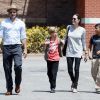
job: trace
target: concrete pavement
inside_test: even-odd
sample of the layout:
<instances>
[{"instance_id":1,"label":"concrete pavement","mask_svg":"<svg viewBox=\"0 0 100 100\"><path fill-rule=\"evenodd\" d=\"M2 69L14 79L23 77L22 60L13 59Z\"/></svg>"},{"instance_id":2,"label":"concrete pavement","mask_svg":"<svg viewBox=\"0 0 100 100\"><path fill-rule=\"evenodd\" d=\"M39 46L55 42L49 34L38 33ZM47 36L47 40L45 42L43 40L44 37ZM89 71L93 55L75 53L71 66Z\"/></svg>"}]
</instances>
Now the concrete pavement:
<instances>
[{"instance_id":1,"label":"concrete pavement","mask_svg":"<svg viewBox=\"0 0 100 100\"><path fill-rule=\"evenodd\" d=\"M76 93L72 93L70 89L71 82L69 76L67 72L67 68L66 61L65 57L61 58L60 60L59 69L57 77L57 82L56 93L53 94L49 93L49 83L48 78L46 72L46 63L44 59L43 60L43 55L35 55L31 54L33 55L27 55L29 56L25 59L23 59L23 78L21 86L21 91L19 95L16 95L16 94L13 89L13 95L9 96L5 96L4 94L6 91L5 85L6 87L4 72L2 64L2 56L0 56L0 91L0 100L99 100L100 98L100 94L95 93L94 87L94 83L92 78L91 77L90 69L91 67L91 63L92 62L88 61L86 63L83 61L81 62L80 71L79 83L78 90L80 92ZM14 78L14 69L13 71L13 80Z\"/></svg>"}]
</instances>

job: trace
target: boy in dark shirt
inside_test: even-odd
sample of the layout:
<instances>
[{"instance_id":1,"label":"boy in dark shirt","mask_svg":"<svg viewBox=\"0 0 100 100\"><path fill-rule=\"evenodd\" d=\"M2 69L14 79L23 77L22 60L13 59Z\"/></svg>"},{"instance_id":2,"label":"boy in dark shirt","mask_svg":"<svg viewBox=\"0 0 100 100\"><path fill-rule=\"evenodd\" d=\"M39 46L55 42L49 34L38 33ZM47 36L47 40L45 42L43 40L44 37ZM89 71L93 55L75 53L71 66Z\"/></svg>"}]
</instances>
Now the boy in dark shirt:
<instances>
[{"instance_id":1,"label":"boy in dark shirt","mask_svg":"<svg viewBox=\"0 0 100 100\"><path fill-rule=\"evenodd\" d=\"M91 73L95 83L95 87L96 93L100 88L100 23L98 24L96 24L95 27L95 35L92 36L90 40L89 51L90 51L89 54L89 58L93 59L92 60L92 62Z\"/></svg>"}]
</instances>

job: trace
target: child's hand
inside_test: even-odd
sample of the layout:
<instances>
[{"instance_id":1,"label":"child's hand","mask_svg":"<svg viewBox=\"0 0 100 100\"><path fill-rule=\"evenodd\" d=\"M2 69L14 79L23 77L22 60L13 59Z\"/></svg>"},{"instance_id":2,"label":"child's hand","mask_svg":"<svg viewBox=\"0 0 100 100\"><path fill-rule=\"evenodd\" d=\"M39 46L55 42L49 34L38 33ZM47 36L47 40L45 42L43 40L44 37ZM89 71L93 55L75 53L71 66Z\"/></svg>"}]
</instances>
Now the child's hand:
<instances>
[{"instance_id":1,"label":"child's hand","mask_svg":"<svg viewBox=\"0 0 100 100\"><path fill-rule=\"evenodd\" d=\"M84 61L87 62L88 58L88 53L85 53L84 56Z\"/></svg>"},{"instance_id":2,"label":"child's hand","mask_svg":"<svg viewBox=\"0 0 100 100\"><path fill-rule=\"evenodd\" d=\"M86 58L84 58L84 60L86 63L88 59Z\"/></svg>"},{"instance_id":3,"label":"child's hand","mask_svg":"<svg viewBox=\"0 0 100 100\"><path fill-rule=\"evenodd\" d=\"M45 42L46 46L48 44L50 44L50 40L48 38Z\"/></svg>"},{"instance_id":4,"label":"child's hand","mask_svg":"<svg viewBox=\"0 0 100 100\"><path fill-rule=\"evenodd\" d=\"M61 43L64 44L64 40L62 39L61 38Z\"/></svg>"}]
</instances>

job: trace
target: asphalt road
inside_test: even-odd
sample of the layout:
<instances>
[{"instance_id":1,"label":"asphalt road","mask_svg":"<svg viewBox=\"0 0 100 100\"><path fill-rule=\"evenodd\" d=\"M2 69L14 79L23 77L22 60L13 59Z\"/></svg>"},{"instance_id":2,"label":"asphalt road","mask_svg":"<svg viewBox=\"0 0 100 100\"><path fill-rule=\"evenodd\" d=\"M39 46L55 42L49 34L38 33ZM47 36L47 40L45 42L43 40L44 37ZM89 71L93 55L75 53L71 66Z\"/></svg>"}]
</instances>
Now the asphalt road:
<instances>
[{"instance_id":1,"label":"asphalt road","mask_svg":"<svg viewBox=\"0 0 100 100\"><path fill-rule=\"evenodd\" d=\"M21 86L21 91L19 95L16 94L14 90L13 91L13 95L9 96L5 96L4 94L6 91L6 84L5 79L4 72L2 64L2 56L0 56L0 100L99 100L100 98L100 94L95 93L94 84L93 79L92 79L90 70L91 68L91 63L92 62L88 61L86 63L83 61L81 62L80 71L79 84L78 89L78 93L72 93L70 88L71 84L71 82L69 76L67 72L66 58L64 57L60 59L59 69L57 77L57 82L56 93L53 93L53 94L48 91L50 91L48 78L46 72L47 68L46 67L46 63L43 57L43 55L36 55L30 54L32 55L27 55L29 56L25 59L23 59L23 78ZM13 69L12 75L14 81L14 71Z\"/></svg>"}]
</instances>

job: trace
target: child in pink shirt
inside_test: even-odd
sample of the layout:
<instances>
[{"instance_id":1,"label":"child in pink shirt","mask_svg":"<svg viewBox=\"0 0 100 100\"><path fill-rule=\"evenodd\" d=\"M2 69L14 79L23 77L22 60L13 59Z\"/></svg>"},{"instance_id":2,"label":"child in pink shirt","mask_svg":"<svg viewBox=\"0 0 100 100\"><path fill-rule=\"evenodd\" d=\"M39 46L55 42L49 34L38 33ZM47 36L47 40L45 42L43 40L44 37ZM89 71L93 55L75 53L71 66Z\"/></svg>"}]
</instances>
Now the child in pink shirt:
<instances>
[{"instance_id":1,"label":"child in pink shirt","mask_svg":"<svg viewBox=\"0 0 100 100\"><path fill-rule=\"evenodd\" d=\"M55 27L49 27L49 32L50 36L47 40L46 38L45 45L45 49L47 52L45 53L47 53L46 57L47 65L47 74L49 79L50 85L50 89L51 89L50 93L55 93L56 83L56 79L58 70L59 62L60 59L58 47L60 43L59 39L57 35L57 28Z\"/></svg>"}]
</instances>

